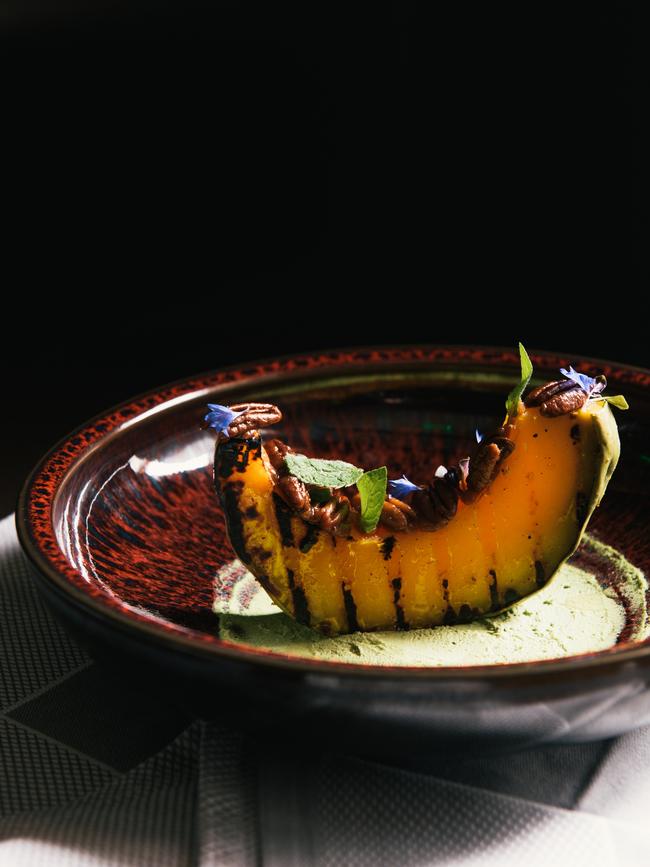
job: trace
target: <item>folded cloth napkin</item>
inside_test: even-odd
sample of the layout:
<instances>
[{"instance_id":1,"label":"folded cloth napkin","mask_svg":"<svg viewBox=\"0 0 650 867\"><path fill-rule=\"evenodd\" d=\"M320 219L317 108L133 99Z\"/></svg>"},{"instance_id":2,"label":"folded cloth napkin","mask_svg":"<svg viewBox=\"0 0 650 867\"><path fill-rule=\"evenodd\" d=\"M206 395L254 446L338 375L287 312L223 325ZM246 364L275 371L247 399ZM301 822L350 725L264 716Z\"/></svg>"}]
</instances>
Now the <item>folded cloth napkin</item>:
<instances>
[{"instance_id":1,"label":"folded cloth napkin","mask_svg":"<svg viewBox=\"0 0 650 867\"><path fill-rule=\"evenodd\" d=\"M288 757L257 749L253 738L223 725L190 718L182 709L124 684L118 675L93 662L51 617L37 594L10 517L0 523L0 867L132 865L136 867L330 867L425 865L571 865L645 867L650 863L650 727L616 739L586 744L550 746L497 758L432 759L425 774L330 752Z\"/></svg>"}]
</instances>

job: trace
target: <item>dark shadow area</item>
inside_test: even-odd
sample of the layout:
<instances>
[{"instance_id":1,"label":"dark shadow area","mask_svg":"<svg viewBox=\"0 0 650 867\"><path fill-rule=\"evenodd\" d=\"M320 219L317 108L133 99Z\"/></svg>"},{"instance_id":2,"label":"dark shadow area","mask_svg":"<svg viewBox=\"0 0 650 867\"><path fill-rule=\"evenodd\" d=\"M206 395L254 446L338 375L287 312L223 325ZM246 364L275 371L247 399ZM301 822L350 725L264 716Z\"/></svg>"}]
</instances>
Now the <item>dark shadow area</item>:
<instances>
[{"instance_id":1,"label":"dark shadow area","mask_svg":"<svg viewBox=\"0 0 650 867\"><path fill-rule=\"evenodd\" d=\"M379 4L370 11L318 4L298 9L232 3L140 4L6 3L0 23L0 66L6 86L3 105L4 319L2 359L5 416L0 485L0 512L12 511L19 486L32 464L58 438L103 408L167 381L242 360L347 345L411 342L525 345L646 364L649 354L638 300L644 219L637 191L641 149L633 14L623 6L607 14L564 12L562 17L439 9L415 2Z\"/></svg>"}]
</instances>

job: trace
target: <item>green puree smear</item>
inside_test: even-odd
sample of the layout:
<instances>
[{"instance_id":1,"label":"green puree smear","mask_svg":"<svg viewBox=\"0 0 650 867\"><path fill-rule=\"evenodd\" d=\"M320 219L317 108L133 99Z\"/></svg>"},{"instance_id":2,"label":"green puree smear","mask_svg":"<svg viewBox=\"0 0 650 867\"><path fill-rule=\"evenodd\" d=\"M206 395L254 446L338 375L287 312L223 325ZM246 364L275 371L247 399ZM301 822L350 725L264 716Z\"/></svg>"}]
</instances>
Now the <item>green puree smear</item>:
<instances>
[{"instance_id":1,"label":"green puree smear","mask_svg":"<svg viewBox=\"0 0 650 867\"><path fill-rule=\"evenodd\" d=\"M355 633L334 637L325 637L297 623L278 609L247 572L234 585L230 600L215 602L214 610L220 615L220 635L225 639L244 645L263 648L303 658L398 666L464 666L531 661L603 650L613 645L625 623L625 613L614 592L600 586L597 577L566 562L548 585L536 593L523 599L502 613L467 624L394 632ZM608 562L621 577L619 589L630 609L640 613L639 624L632 638L639 640L648 636L648 628L645 595L647 584L643 574L614 549L586 534L582 543ZM246 613L232 613L243 608L234 602L238 592L241 599L247 596Z\"/></svg>"}]
</instances>

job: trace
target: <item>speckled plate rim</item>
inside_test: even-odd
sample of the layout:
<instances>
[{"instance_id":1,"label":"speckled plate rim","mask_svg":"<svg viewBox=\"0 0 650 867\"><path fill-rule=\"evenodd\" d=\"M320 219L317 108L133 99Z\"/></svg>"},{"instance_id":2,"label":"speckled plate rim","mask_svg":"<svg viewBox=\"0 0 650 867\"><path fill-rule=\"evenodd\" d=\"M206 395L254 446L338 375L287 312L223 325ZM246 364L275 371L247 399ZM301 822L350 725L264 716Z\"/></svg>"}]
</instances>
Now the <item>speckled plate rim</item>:
<instances>
[{"instance_id":1,"label":"speckled plate rim","mask_svg":"<svg viewBox=\"0 0 650 867\"><path fill-rule=\"evenodd\" d=\"M512 349L490 346L437 345L390 345L355 347L279 356L228 366L176 381L134 397L85 422L51 448L28 475L19 495L15 521L21 547L50 591L117 630L195 656L282 668L315 674L432 680L550 676L570 671L601 672L610 666L637 660L650 661L650 643L628 642L599 651L550 659L513 663L496 663L480 666L391 666L300 658L261 648L248 647L170 623L153 622L144 614L123 610L108 597L98 600L76 584L79 574L66 559L57 542L52 521L52 507L61 482L78 461L120 431L171 406L259 380L266 384L289 375L300 378L326 371L334 375L356 368L370 373L369 364L379 371L383 365L435 363L454 367L519 365L518 354ZM650 370L607 360L529 349L534 367L557 369L576 363L588 374L603 373L623 391L627 384L639 388L650 388Z\"/></svg>"}]
</instances>

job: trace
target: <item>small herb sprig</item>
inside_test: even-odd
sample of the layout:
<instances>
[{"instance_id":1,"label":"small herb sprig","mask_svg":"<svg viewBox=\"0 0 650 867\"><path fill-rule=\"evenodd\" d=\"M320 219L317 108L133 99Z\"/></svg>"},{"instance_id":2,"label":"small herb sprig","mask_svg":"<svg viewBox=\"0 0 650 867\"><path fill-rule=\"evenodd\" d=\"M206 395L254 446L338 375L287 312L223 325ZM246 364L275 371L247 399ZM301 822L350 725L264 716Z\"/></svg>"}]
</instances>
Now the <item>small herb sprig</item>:
<instances>
[{"instance_id":1,"label":"small herb sprig","mask_svg":"<svg viewBox=\"0 0 650 867\"><path fill-rule=\"evenodd\" d=\"M365 471L346 461L311 458L302 454L288 453L285 457L285 463L288 471L306 484L322 487L330 487L337 488L356 484Z\"/></svg>"},{"instance_id":2,"label":"small herb sprig","mask_svg":"<svg viewBox=\"0 0 650 867\"><path fill-rule=\"evenodd\" d=\"M506 408L508 417L513 418L518 414L519 404L524 391L528 385L532 376L533 370L533 366L526 350L521 342L519 342L519 349L521 369L520 383L512 389L506 400Z\"/></svg>"},{"instance_id":3,"label":"small herb sprig","mask_svg":"<svg viewBox=\"0 0 650 867\"><path fill-rule=\"evenodd\" d=\"M360 495L361 505L360 521L362 530L367 533L374 531L379 522L386 497L387 483L387 470L386 465L364 473L357 482L357 487Z\"/></svg>"}]
</instances>

